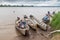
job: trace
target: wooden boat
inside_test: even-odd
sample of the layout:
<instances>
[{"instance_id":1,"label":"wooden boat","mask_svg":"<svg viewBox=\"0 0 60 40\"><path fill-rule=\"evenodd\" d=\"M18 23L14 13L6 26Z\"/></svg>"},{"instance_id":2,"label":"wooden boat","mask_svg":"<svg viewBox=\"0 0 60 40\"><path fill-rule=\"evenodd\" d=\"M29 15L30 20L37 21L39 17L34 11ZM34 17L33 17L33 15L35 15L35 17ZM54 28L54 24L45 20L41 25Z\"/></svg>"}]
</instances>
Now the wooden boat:
<instances>
[{"instance_id":1,"label":"wooden boat","mask_svg":"<svg viewBox=\"0 0 60 40\"><path fill-rule=\"evenodd\" d=\"M37 22L38 22L39 27L44 30L47 30L51 27L49 26L43 22L41 22L38 20L36 20L38 19L33 16L32 18Z\"/></svg>"},{"instance_id":2,"label":"wooden boat","mask_svg":"<svg viewBox=\"0 0 60 40\"><path fill-rule=\"evenodd\" d=\"M16 24L15 22L15 26L17 34L20 35L20 34L25 35L29 34L29 26L27 24L25 28L19 28Z\"/></svg>"},{"instance_id":3,"label":"wooden boat","mask_svg":"<svg viewBox=\"0 0 60 40\"><path fill-rule=\"evenodd\" d=\"M25 18L25 20L31 29L35 30L36 31L37 24L33 23L35 22L31 20L33 19L27 18Z\"/></svg>"}]
</instances>

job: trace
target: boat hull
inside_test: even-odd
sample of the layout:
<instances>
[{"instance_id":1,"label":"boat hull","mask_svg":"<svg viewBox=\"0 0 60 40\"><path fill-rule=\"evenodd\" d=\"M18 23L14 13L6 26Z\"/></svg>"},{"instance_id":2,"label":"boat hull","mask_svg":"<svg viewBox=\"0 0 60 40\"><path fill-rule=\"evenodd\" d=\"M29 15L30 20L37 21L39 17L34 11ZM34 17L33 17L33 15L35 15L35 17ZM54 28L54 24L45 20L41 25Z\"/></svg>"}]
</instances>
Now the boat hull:
<instances>
[{"instance_id":1,"label":"boat hull","mask_svg":"<svg viewBox=\"0 0 60 40\"><path fill-rule=\"evenodd\" d=\"M27 24L26 28L23 29L15 26L16 30L19 36L21 34L24 35L30 34L29 33L29 26Z\"/></svg>"}]
</instances>

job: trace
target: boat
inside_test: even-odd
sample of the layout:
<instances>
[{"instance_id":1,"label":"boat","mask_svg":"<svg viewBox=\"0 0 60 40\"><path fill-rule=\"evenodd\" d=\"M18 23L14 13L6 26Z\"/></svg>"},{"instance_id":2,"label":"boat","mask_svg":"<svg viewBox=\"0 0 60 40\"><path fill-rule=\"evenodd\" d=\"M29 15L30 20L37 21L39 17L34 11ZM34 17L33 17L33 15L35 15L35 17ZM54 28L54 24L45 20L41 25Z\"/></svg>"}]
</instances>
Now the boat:
<instances>
[{"instance_id":1,"label":"boat","mask_svg":"<svg viewBox=\"0 0 60 40\"><path fill-rule=\"evenodd\" d=\"M24 35L24 36L29 34L29 26L27 25L26 24L25 28L19 28L16 24L15 22L15 26L16 32L18 35L22 35L20 34Z\"/></svg>"},{"instance_id":2,"label":"boat","mask_svg":"<svg viewBox=\"0 0 60 40\"><path fill-rule=\"evenodd\" d=\"M33 23L35 22L31 20L33 19L27 18L23 19L26 21L29 27L35 31L36 31L37 24Z\"/></svg>"},{"instance_id":3,"label":"boat","mask_svg":"<svg viewBox=\"0 0 60 40\"><path fill-rule=\"evenodd\" d=\"M50 26L41 21L41 23L38 19L37 21L37 17L36 19L32 14L33 17L31 18L33 19L38 23L39 27L43 30L47 30L51 28Z\"/></svg>"},{"instance_id":4,"label":"boat","mask_svg":"<svg viewBox=\"0 0 60 40\"><path fill-rule=\"evenodd\" d=\"M34 24L30 25L32 24L29 24L31 28L35 29L36 30L37 30L37 26L38 24L35 20L30 18L30 21ZM33 25L33 26L32 27L32 25Z\"/></svg>"}]
</instances>

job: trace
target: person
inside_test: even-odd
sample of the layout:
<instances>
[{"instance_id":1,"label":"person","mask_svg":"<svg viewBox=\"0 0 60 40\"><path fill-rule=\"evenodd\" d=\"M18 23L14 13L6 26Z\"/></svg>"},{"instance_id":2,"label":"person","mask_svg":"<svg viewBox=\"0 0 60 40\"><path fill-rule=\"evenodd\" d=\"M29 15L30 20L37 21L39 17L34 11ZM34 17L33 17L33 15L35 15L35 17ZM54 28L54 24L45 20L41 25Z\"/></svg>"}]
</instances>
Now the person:
<instances>
[{"instance_id":1,"label":"person","mask_svg":"<svg viewBox=\"0 0 60 40\"><path fill-rule=\"evenodd\" d=\"M24 17L24 18L28 18L25 14Z\"/></svg>"},{"instance_id":2,"label":"person","mask_svg":"<svg viewBox=\"0 0 60 40\"><path fill-rule=\"evenodd\" d=\"M53 14L54 16L55 12L54 10L52 14Z\"/></svg>"},{"instance_id":3,"label":"person","mask_svg":"<svg viewBox=\"0 0 60 40\"><path fill-rule=\"evenodd\" d=\"M47 15L50 17L51 17L51 14L49 10Z\"/></svg>"},{"instance_id":4,"label":"person","mask_svg":"<svg viewBox=\"0 0 60 40\"><path fill-rule=\"evenodd\" d=\"M29 25L38 33L38 27L39 25L37 21L36 20L33 15L30 15L30 21L33 22Z\"/></svg>"},{"instance_id":5,"label":"person","mask_svg":"<svg viewBox=\"0 0 60 40\"><path fill-rule=\"evenodd\" d=\"M20 17L17 17L17 21L20 20Z\"/></svg>"},{"instance_id":6,"label":"person","mask_svg":"<svg viewBox=\"0 0 60 40\"><path fill-rule=\"evenodd\" d=\"M30 15L31 20L33 17L33 15Z\"/></svg>"},{"instance_id":7,"label":"person","mask_svg":"<svg viewBox=\"0 0 60 40\"><path fill-rule=\"evenodd\" d=\"M20 17L17 17L16 23L15 21L17 27L19 27L20 19Z\"/></svg>"},{"instance_id":8,"label":"person","mask_svg":"<svg viewBox=\"0 0 60 40\"><path fill-rule=\"evenodd\" d=\"M26 23L25 18L27 18L26 14L25 16L24 14L24 19L20 21L20 25L19 23L20 27L20 28L24 29L26 27Z\"/></svg>"},{"instance_id":9,"label":"person","mask_svg":"<svg viewBox=\"0 0 60 40\"><path fill-rule=\"evenodd\" d=\"M20 22L20 28L24 29L26 25L26 22L22 20Z\"/></svg>"},{"instance_id":10,"label":"person","mask_svg":"<svg viewBox=\"0 0 60 40\"><path fill-rule=\"evenodd\" d=\"M48 24L50 22L50 18L48 14L45 15L47 16L44 16L42 20L43 20L44 23Z\"/></svg>"},{"instance_id":11,"label":"person","mask_svg":"<svg viewBox=\"0 0 60 40\"><path fill-rule=\"evenodd\" d=\"M27 25L31 24L31 22L29 18L25 15L24 16L24 21L25 21Z\"/></svg>"},{"instance_id":12,"label":"person","mask_svg":"<svg viewBox=\"0 0 60 40\"><path fill-rule=\"evenodd\" d=\"M48 15L49 17L53 17L49 11L48 10ZM52 14L53 14L54 16L55 12L54 10Z\"/></svg>"}]
</instances>

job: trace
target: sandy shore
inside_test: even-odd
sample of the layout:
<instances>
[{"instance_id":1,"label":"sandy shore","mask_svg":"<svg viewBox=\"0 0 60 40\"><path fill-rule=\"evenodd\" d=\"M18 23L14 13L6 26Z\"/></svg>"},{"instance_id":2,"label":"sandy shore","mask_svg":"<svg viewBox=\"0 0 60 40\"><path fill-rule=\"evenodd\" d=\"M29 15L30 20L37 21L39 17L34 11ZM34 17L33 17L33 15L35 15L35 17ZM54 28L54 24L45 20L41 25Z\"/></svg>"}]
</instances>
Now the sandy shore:
<instances>
[{"instance_id":1,"label":"sandy shore","mask_svg":"<svg viewBox=\"0 0 60 40\"><path fill-rule=\"evenodd\" d=\"M35 7L37 8L33 7L35 8L31 7L27 7L23 8L25 7L18 8L20 7L15 8L17 7L6 7L8 8L4 7L1 7L0 10L0 40L19 40L19 39L23 40L22 38L24 37L17 39L17 36L15 30L15 25L14 25L16 17L19 16L22 20L24 14L25 15L26 14L28 16L31 14L35 16L35 17L41 21L41 20L45 15L47 12L47 11L51 11L52 14L53 11L57 11L55 12L59 11L60 8L52 8L54 7L50 8L41 8L37 7L39 8ZM31 39L33 40L37 40L35 36L35 39ZM28 39L26 37L26 39L25 40L27 39L27 40L30 40ZM38 36L36 37L39 38ZM39 40L41 39L37 39Z\"/></svg>"}]
</instances>

